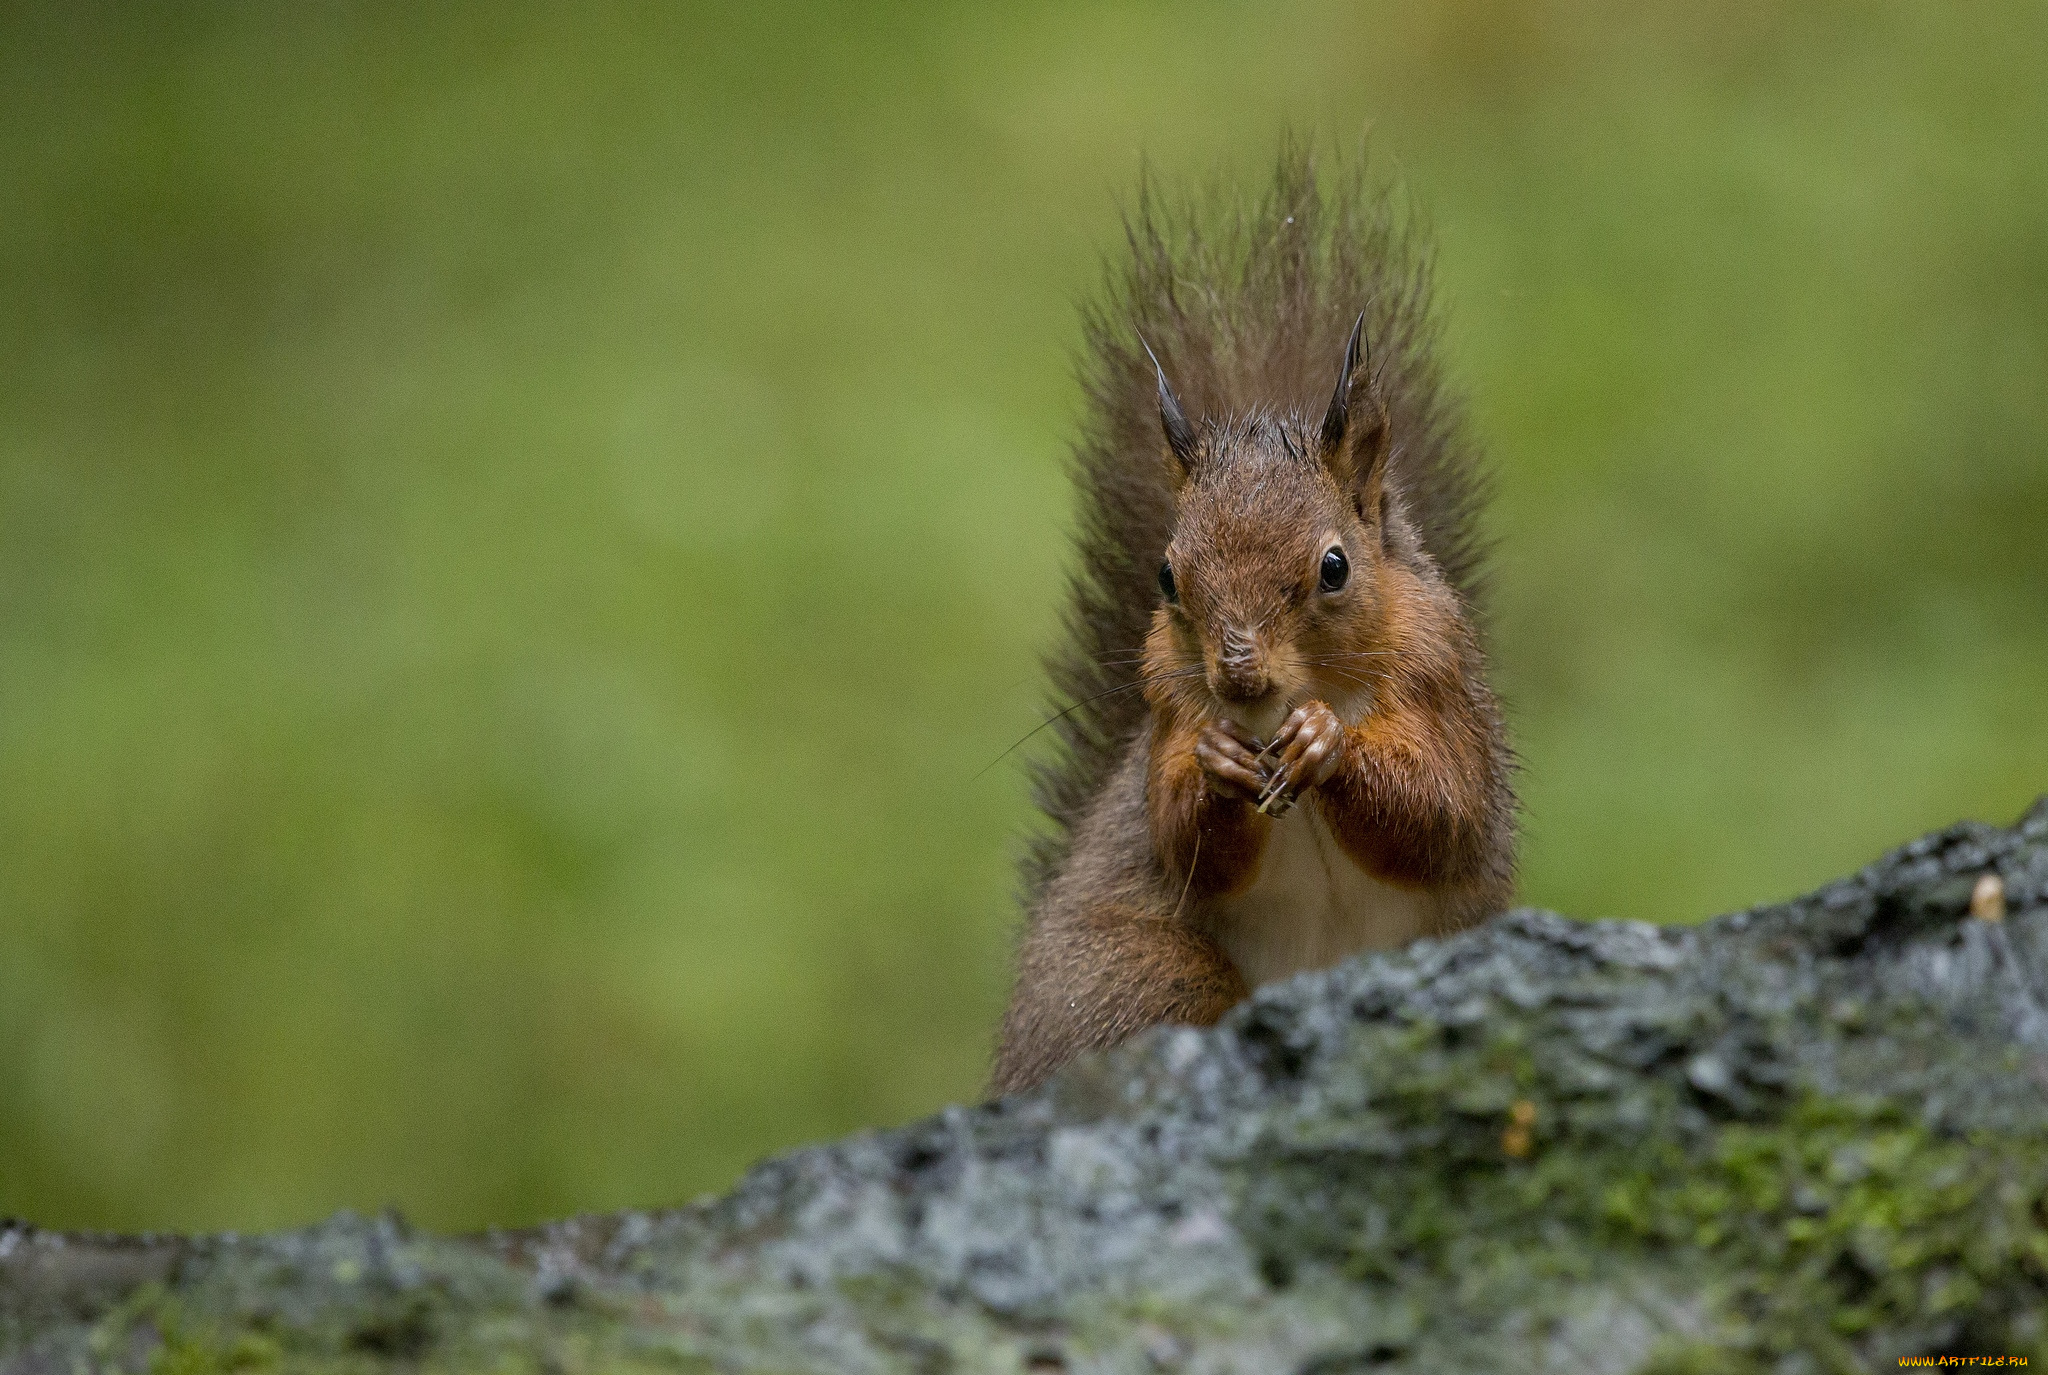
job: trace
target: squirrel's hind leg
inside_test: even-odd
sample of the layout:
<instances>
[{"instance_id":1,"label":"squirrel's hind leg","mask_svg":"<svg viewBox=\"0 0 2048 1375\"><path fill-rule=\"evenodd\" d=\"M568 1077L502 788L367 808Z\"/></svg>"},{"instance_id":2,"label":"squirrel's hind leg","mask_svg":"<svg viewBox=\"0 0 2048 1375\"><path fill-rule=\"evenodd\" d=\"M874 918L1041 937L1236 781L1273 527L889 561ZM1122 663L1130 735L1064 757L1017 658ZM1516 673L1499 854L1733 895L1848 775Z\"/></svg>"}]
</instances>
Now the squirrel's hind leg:
<instances>
[{"instance_id":1,"label":"squirrel's hind leg","mask_svg":"<svg viewBox=\"0 0 2048 1375\"><path fill-rule=\"evenodd\" d=\"M1112 905L1081 914L1042 914L1023 944L1015 992L1004 1022L990 1087L997 1096L1032 1088L1082 1052L1110 1047L1160 1022L1209 1026L1249 993L1247 982L1216 943L1178 918Z\"/></svg>"}]
</instances>

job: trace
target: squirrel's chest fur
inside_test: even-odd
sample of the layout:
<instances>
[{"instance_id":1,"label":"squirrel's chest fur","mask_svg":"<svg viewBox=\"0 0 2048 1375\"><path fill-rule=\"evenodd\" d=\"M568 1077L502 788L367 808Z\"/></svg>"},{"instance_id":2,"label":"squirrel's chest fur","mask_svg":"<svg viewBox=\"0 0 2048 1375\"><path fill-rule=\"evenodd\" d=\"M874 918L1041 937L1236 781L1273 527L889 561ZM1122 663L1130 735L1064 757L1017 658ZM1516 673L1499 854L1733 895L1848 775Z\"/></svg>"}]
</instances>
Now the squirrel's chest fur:
<instances>
[{"instance_id":1,"label":"squirrel's chest fur","mask_svg":"<svg viewBox=\"0 0 2048 1375\"><path fill-rule=\"evenodd\" d=\"M1397 947L1437 928L1437 901L1431 893L1384 884L1344 853L1313 803L1299 807L1270 828L1252 884L1234 894L1205 901L1200 918L1250 986L1256 986L1306 970L1327 967L1361 950Z\"/></svg>"}]
</instances>

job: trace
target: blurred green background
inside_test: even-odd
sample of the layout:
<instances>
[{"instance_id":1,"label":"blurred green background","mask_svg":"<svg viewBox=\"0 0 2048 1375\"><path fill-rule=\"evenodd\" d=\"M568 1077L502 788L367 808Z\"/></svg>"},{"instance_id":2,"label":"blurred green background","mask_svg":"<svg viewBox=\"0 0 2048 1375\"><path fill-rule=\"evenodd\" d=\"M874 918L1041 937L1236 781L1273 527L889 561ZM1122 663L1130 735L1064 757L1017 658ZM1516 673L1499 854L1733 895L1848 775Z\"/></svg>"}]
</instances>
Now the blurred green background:
<instances>
[{"instance_id":1,"label":"blurred green background","mask_svg":"<svg viewBox=\"0 0 2048 1375\"><path fill-rule=\"evenodd\" d=\"M761 1154L973 1096L1005 989L1013 859L1030 818L1017 756L981 772L1036 721L1064 556L1076 317L1145 155L1168 175L1265 175L1283 125L1374 149L1437 223L1449 360L1499 468L1497 667L1526 765L1525 898L1574 913L1682 920L1795 892L1959 815L2009 821L2048 780L2048 9L2033 0L1974 5L1465 3L905 5L8 5L0 29L0 1210L63 1226L250 1229L390 1203L439 1228L676 1200L723 1186Z\"/></svg>"}]
</instances>

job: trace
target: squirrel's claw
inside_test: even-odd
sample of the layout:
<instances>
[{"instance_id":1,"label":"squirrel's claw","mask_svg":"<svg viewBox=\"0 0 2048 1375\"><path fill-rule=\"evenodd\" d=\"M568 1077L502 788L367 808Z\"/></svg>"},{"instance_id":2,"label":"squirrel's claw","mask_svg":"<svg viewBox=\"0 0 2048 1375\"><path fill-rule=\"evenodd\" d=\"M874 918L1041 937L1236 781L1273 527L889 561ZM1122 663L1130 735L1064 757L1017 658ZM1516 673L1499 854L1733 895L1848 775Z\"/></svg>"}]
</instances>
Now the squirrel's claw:
<instances>
[{"instance_id":1,"label":"squirrel's claw","mask_svg":"<svg viewBox=\"0 0 2048 1375\"><path fill-rule=\"evenodd\" d=\"M1342 722L1326 704L1312 701L1295 710L1267 748L1269 752L1276 748L1280 751L1258 799L1260 813L1278 818L1286 815L1308 789L1321 785L1337 771L1344 732Z\"/></svg>"},{"instance_id":2,"label":"squirrel's claw","mask_svg":"<svg viewBox=\"0 0 2048 1375\"><path fill-rule=\"evenodd\" d=\"M1257 811L1275 819L1283 818L1299 800L1300 791L1291 787L1292 779L1288 771L1283 770L1273 774L1259 795Z\"/></svg>"},{"instance_id":3,"label":"squirrel's claw","mask_svg":"<svg viewBox=\"0 0 2048 1375\"><path fill-rule=\"evenodd\" d=\"M1255 802L1259 799L1266 777L1247 743L1234 731L1212 723L1204 729L1196 745L1196 759L1206 776L1211 790L1224 796Z\"/></svg>"}]
</instances>

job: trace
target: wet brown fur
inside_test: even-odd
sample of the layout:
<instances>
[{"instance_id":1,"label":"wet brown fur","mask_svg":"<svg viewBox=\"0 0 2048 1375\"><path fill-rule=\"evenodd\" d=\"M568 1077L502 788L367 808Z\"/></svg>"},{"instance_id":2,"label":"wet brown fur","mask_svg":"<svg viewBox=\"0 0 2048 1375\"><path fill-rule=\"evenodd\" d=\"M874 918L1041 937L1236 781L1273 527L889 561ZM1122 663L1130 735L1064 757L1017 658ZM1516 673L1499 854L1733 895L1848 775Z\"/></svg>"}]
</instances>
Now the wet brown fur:
<instances>
[{"instance_id":1,"label":"wet brown fur","mask_svg":"<svg viewBox=\"0 0 2048 1375\"><path fill-rule=\"evenodd\" d=\"M1089 420L1074 460L1082 517L1066 650L1049 665L1056 691L1083 705L1060 717L1061 755L1038 774L1038 798L1055 827L1026 867L1029 920L992 1082L997 1093L1034 1085L1067 1059L1163 1021L1210 1024L1249 990L1206 919L1209 904L1252 883L1273 821L1241 796L1220 792L1195 752L1206 723L1326 703L1344 725L1330 778L1301 792L1349 859L1380 882L1433 894L1442 930L1475 922L1508 903L1513 883L1512 761L1496 702L1485 683L1473 521L1482 491L1475 459L1431 360L1426 265L1389 197L1353 162L1323 179L1306 150L1289 146L1266 193L1253 204L1165 202L1148 183L1127 223L1130 260L1113 274L1108 302L1087 316ZM1323 425L1347 336L1362 309L1367 358L1351 379L1341 442L1325 447ZM1155 373L1138 337L1149 343L1195 429L1192 451L1178 457L1164 440ZM1334 542L1349 558L1349 582L1336 594L1318 590L1318 565ZM1156 580L1162 561L1174 569L1178 604L1165 603Z\"/></svg>"}]
</instances>

